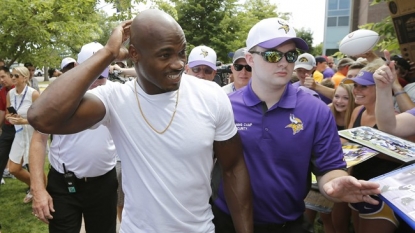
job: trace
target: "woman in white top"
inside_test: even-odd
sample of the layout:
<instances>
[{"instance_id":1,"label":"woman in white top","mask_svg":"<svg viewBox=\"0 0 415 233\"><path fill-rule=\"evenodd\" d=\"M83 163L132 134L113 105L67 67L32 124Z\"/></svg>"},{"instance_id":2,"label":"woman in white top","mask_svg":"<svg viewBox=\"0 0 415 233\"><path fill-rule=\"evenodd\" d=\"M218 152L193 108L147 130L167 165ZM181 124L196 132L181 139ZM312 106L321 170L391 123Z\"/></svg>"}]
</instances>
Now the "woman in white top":
<instances>
[{"instance_id":1,"label":"woman in white top","mask_svg":"<svg viewBox=\"0 0 415 233\"><path fill-rule=\"evenodd\" d=\"M7 96L7 107L13 107L17 113L14 113L7 111L6 118L9 122L15 126L16 132L15 136L9 156L9 170L16 178L30 186L30 175L28 171L22 168L22 165L28 164L28 154L30 142L34 130L27 120L27 112L32 103L39 97L39 92L29 86L29 79L30 75L29 71L26 67L20 66L22 67L17 67L12 70L12 78L16 87L10 90ZM32 197L29 191L23 202L27 203L31 201Z\"/></svg>"}]
</instances>

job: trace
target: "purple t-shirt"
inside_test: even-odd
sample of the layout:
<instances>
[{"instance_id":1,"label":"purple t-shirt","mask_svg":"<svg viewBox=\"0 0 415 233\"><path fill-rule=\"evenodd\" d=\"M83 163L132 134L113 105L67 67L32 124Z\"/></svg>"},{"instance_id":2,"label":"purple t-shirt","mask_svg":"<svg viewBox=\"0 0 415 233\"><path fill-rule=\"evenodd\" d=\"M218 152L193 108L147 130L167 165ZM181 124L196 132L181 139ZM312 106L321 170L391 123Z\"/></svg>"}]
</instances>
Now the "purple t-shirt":
<instances>
[{"instance_id":1,"label":"purple t-shirt","mask_svg":"<svg viewBox=\"0 0 415 233\"><path fill-rule=\"evenodd\" d=\"M335 74L334 70L329 67L328 67L321 73L323 73L323 77L324 79L326 78L330 78Z\"/></svg>"},{"instance_id":2,"label":"purple t-shirt","mask_svg":"<svg viewBox=\"0 0 415 233\"><path fill-rule=\"evenodd\" d=\"M305 209L304 200L309 190L310 182L310 171L319 176L331 170L345 168L346 164L343 160L342 148L333 116L328 107L323 102L316 98L310 98L309 94L299 90L291 85L288 85L280 101L268 110L264 110L263 104L253 91L250 82L247 86L229 95L232 105L236 124L243 143L244 155L250 176L253 194L254 218L254 224L262 224L273 223L278 224L297 219L302 215ZM215 205L224 212L229 214L223 191L223 187L221 184Z\"/></svg>"}]
</instances>

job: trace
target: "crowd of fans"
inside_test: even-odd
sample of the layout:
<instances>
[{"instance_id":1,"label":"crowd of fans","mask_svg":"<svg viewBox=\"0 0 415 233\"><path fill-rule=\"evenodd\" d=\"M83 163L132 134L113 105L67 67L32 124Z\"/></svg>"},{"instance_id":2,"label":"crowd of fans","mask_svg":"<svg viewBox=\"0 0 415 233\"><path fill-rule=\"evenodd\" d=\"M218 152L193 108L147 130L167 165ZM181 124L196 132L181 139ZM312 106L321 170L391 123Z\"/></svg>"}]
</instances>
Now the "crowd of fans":
<instances>
[{"instance_id":1,"label":"crowd of fans","mask_svg":"<svg viewBox=\"0 0 415 233\"><path fill-rule=\"evenodd\" d=\"M398 54L392 56L387 52L379 56L379 51L363 51L360 56L337 59L330 56L314 56L308 53L298 54L296 49L307 50L307 45L284 20L275 18L262 20L251 29L245 47L235 50L230 67L231 81L221 88L213 82L218 71L216 51L205 44L195 47L186 58L182 48L182 32L176 22L157 10L140 14L141 20L159 24L153 30L155 38L134 35L137 42L131 41L130 60L108 64L102 51L111 47L120 36L115 31L106 47L94 42L83 46L77 58L63 58L60 70L50 70L50 77L59 76L58 81L42 94L34 74L35 67L30 63L10 69L0 62L0 116L2 123L2 133L0 137L0 174L3 174L2 184L7 185L7 178L13 177L25 183L29 188L23 199L24 204L32 202L34 216L49 225L50 232L79 231L83 217L87 232L115 232L117 211L119 221L123 220L125 231L138 232L133 229L145 229L156 232L199 230L212 233L212 218L217 232L249 232L253 228L257 232L308 232L319 217L326 233L409 232L405 223L376 194L378 187L365 181L405 165L381 154L346 170L340 147L346 141L338 136L337 131L362 126L378 128L412 140L413 134L398 127L400 121L410 122L415 106L415 65ZM28 109L38 103L38 98L53 109L60 105L72 117L62 117L62 123L34 130ZM315 175L319 184L313 190L331 203L330 211L318 213L312 208L304 209L304 199L309 191L311 172ZM126 98L133 98L134 106L142 117L140 132L134 132L140 139L131 136L131 127L126 127L125 121L135 127L134 116L115 111L121 106L127 106ZM68 85L64 79L77 76L72 85L80 90L65 103L60 100L67 97L69 89L54 99L52 93ZM165 55L152 45L167 28L172 39L162 42L175 45ZM154 49L162 56L148 63L140 56L147 49ZM134 21L116 28L125 32L130 27L144 28L141 24ZM162 68L161 62L170 62L161 79L155 70ZM195 152L202 152L204 165L189 156ZM46 153L51 165L48 175L43 174ZM382 117L378 114L379 100L391 102L386 106L382 106ZM196 145L176 139L182 137L180 130L190 133L184 139ZM152 145L144 143L147 138L163 140ZM191 194L176 187L187 188L188 183L193 184ZM396 115L397 128L386 124ZM170 121L160 120L166 113L171 114ZM179 152L174 142L179 142L184 152ZM152 149L162 151L167 155L154 157L158 152ZM282 29L274 30L270 25L282 25ZM135 155L123 147L134 147ZM152 219L153 214L160 214L160 220ZM167 131L170 138L159 139ZM90 70L81 77L80 69ZM380 85L383 96L376 95ZM81 119L93 119L88 121L74 122ZM182 86L174 87L181 79ZM175 119L184 125L175 125ZM138 201L144 197L155 197ZM146 204L154 209L146 209ZM200 171L193 168L194 163ZM206 124L198 125L203 120Z\"/></svg>"}]
</instances>

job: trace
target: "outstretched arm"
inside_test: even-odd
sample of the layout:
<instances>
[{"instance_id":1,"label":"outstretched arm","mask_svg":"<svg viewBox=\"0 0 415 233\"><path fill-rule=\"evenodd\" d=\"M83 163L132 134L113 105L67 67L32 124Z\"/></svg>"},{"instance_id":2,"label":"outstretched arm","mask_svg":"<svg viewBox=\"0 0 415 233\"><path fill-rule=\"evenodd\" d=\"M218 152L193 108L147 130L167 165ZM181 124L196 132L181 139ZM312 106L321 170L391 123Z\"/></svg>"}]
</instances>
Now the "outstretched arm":
<instances>
[{"instance_id":1,"label":"outstretched arm","mask_svg":"<svg viewBox=\"0 0 415 233\"><path fill-rule=\"evenodd\" d=\"M253 232L253 215L252 198L250 181L243 154L241 140L238 133L230 139L225 141L214 141L214 152L222 169L223 184L225 196L235 227L237 233L249 233Z\"/></svg>"},{"instance_id":2,"label":"outstretched arm","mask_svg":"<svg viewBox=\"0 0 415 233\"><path fill-rule=\"evenodd\" d=\"M320 192L329 199L336 202L348 202L352 203L361 202L367 202L373 204L378 204L377 201L370 197L370 195L378 194L380 193L379 184L372 182L362 180L358 180L352 176L347 175L347 172L342 170L335 170L328 172L322 176L317 177L318 181L319 187Z\"/></svg>"},{"instance_id":3,"label":"outstretched arm","mask_svg":"<svg viewBox=\"0 0 415 233\"><path fill-rule=\"evenodd\" d=\"M376 84L376 103L375 110L377 125L379 129L385 132L401 137L406 137L411 136L415 134L415 129L412 127L407 127L415 123L415 116L411 114L407 113L402 113L397 115L389 109L393 109L392 86L394 82L397 77L395 68L394 67L395 63L393 61L388 64L383 65L383 66L376 70L373 76ZM385 51L385 57L389 60L389 52Z\"/></svg>"},{"instance_id":4,"label":"outstretched arm","mask_svg":"<svg viewBox=\"0 0 415 233\"><path fill-rule=\"evenodd\" d=\"M315 80L311 77L306 77L305 79L304 86L305 86L313 90L326 97L330 99L333 99L335 91L333 88L330 88L322 85L322 84L315 82Z\"/></svg>"},{"instance_id":5,"label":"outstretched arm","mask_svg":"<svg viewBox=\"0 0 415 233\"><path fill-rule=\"evenodd\" d=\"M107 68L113 60L118 59L122 60L127 57L128 51L121 45L129 36L129 31L131 20L122 23L114 29L106 45L87 60L64 74L58 79L53 82L32 105L28 112L28 122L36 129L45 133L58 133L63 134L79 132L93 125L102 119L105 114L105 108L102 102L98 98L91 94L85 94L90 86L105 68Z\"/></svg>"}]
</instances>

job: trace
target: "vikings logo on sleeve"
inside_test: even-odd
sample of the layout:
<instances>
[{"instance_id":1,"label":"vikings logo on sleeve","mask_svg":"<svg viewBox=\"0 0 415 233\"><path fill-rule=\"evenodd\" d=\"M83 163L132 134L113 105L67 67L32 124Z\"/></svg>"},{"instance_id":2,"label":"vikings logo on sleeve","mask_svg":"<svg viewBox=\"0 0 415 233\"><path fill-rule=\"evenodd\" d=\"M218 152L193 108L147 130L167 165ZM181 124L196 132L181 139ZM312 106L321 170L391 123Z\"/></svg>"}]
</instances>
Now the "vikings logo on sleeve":
<instances>
[{"instance_id":1,"label":"vikings logo on sleeve","mask_svg":"<svg viewBox=\"0 0 415 233\"><path fill-rule=\"evenodd\" d=\"M303 124L301 120L300 119L295 117L294 114L290 114L290 115L289 119L291 123L286 126L285 128L291 128L293 131L293 135L297 134L299 131L303 130Z\"/></svg>"},{"instance_id":2,"label":"vikings logo on sleeve","mask_svg":"<svg viewBox=\"0 0 415 233\"><path fill-rule=\"evenodd\" d=\"M199 54L204 56L202 57L207 57L208 55L208 51L207 51L203 49L201 49L201 54Z\"/></svg>"},{"instance_id":3,"label":"vikings logo on sleeve","mask_svg":"<svg viewBox=\"0 0 415 233\"><path fill-rule=\"evenodd\" d=\"M281 27L277 29L284 29L285 33L288 33L290 31L290 27L286 22L278 20L278 22L281 26Z\"/></svg>"}]
</instances>

